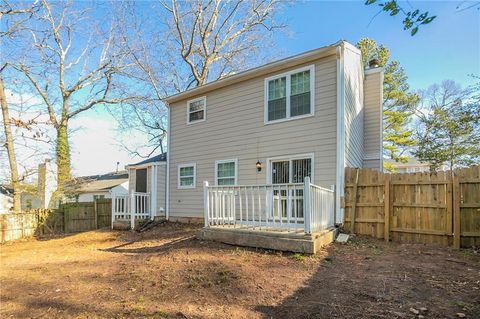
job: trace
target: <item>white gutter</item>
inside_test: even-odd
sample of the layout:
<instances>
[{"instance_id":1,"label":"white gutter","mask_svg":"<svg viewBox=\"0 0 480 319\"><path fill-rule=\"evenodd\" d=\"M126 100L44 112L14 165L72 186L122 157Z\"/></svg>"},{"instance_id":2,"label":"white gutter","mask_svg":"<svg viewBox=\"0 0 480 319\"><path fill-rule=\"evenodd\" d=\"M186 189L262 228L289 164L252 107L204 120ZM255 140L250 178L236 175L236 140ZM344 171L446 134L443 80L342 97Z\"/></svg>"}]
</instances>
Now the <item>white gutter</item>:
<instances>
[{"instance_id":1,"label":"white gutter","mask_svg":"<svg viewBox=\"0 0 480 319\"><path fill-rule=\"evenodd\" d=\"M165 197L166 203L165 216L167 220L169 219L170 211L170 155L171 151L170 146L170 134L171 130L170 126L171 120L171 111L168 103L165 103L166 106L168 110L167 121L168 119L167 132L167 163L166 180L166 184Z\"/></svg>"}]
</instances>

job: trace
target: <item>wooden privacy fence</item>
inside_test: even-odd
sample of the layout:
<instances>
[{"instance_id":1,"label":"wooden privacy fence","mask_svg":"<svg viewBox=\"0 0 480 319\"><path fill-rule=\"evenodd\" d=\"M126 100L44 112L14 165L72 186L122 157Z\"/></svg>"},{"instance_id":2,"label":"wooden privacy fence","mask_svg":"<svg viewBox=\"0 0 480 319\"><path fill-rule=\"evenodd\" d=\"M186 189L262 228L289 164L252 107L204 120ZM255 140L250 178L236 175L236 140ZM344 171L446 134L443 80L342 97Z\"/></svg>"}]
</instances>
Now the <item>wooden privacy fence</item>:
<instances>
[{"instance_id":1,"label":"wooden privacy fence","mask_svg":"<svg viewBox=\"0 0 480 319\"><path fill-rule=\"evenodd\" d=\"M62 212L54 210L37 209L25 212L6 214L0 214L0 243L17 240L23 238L35 236L40 236L62 232L64 229L64 220Z\"/></svg>"},{"instance_id":2,"label":"wooden privacy fence","mask_svg":"<svg viewBox=\"0 0 480 319\"><path fill-rule=\"evenodd\" d=\"M480 165L451 172L392 174L383 173L369 169L347 168L345 173L344 218L344 229L357 234L369 235L378 238L403 242L433 243L446 246L451 245L457 248L461 247L480 246Z\"/></svg>"},{"instance_id":3,"label":"wooden privacy fence","mask_svg":"<svg viewBox=\"0 0 480 319\"><path fill-rule=\"evenodd\" d=\"M64 219L64 232L69 233L86 231L111 226L111 199L101 199L94 202L84 202L63 204L60 209L63 211Z\"/></svg>"},{"instance_id":4,"label":"wooden privacy fence","mask_svg":"<svg viewBox=\"0 0 480 319\"><path fill-rule=\"evenodd\" d=\"M0 214L0 243L17 240L23 238L35 236L40 236L58 233L67 233L87 231L111 226L111 199L102 199L94 202L70 203L61 205L60 209L50 210L41 209L18 213Z\"/></svg>"}]
</instances>

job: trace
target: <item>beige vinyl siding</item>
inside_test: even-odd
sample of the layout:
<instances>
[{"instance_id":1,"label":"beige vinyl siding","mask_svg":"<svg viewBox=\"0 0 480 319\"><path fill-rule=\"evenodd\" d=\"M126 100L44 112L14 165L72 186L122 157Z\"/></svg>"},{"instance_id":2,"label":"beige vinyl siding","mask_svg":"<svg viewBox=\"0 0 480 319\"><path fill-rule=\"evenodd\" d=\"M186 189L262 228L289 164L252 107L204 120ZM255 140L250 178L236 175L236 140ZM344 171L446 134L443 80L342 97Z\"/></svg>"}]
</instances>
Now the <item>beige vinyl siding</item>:
<instances>
[{"instance_id":1,"label":"beige vinyl siding","mask_svg":"<svg viewBox=\"0 0 480 319\"><path fill-rule=\"evenodd\" d=\"M364 85L365 92L364 103L364 128L364 148L365 150L364 167L371 168L382 169L382 118L381 120L382 112L383 98L382 93L383 79L382 72L366 73Z\"/></svg>"},{"instance_id":2,"label":"beige vinyl siding","mask_svg":"<svg viewBox=\"0 0 480 319\"><path fill-rule=\"evenodd\" d=\"M157 216L163 215L165 214L166 206L166 170L167 166L165 162L164 164L160 164L157 168Z\"/></svg>"},{"instance_id":3,"label":"beige vinyl siding","mask_svg":"<svg viewBox=\"0 0 480 319\"><path fill-rule=\"evenodd\" d=\"M345 165L349 167L362 167L364 155L363 136L364 129L363 94L363 69L360 52L356 49L346 45L344 55L345 92Z\"/></svg>"},{"instance_id":4,"label":"beige vinyl siding","mask_svg":"<svg viewBox=\"0 0 480 319\"><path fill-rule=\"evenodd\" d=\"M206 93L206 121L187 125L186 112L186 100L172 103L170 113L171 124L170 129L170 217L203 217L203 180L214 185L215 160L238 159L238 185L265 184L267 179L267 159L280 156L314 153L314 184L330 187L335 182L336 146L336 55L331 55L311 63L303 64L263 76L251 79ZM315 64L315 114L311 117L264 125L264 78L306 66ZM177 189L178 165L196 163L196 187L192 189ZM258 160L262 163L262 172L257 172L255 165Z\"/></svg>"}]
</instances>

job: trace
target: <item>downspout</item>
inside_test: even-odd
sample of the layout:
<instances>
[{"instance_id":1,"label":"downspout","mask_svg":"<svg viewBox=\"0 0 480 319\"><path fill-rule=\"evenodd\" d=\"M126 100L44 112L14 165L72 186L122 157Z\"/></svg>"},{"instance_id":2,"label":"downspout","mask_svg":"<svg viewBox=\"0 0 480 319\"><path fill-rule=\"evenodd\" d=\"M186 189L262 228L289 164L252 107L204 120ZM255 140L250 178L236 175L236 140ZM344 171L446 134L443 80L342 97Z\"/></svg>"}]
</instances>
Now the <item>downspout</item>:
<instances>
[{"instance_id":1,"label":"downspout","mask_svg":"<svg viewBox=\"0 0 480 319\"><path fill-rule=\"evenodd\" d=\"M168 120L167 127L167 148L166 179L166 188L165 192L166 208L165 214L166 220L169 220L170 212L170 156L171 152L170 145L170 134L171 130L170 126L171 118L171 112L170 107L168 103L166 103L167 109L168 109L167 122Z\"/></svg>"},{"instance_id":2,"label":"downspout","mask_svg":"<svg viewBox=\"0 0 480 319\"><path fill-rule=\"evenodd\" d=\"M344 113L345 99L345 83L344 60L344 43L342 42L336 47L337 55L337 75L336 79L337 83L336 89L337 93L336 97L337 101L337 121L336 132L337 130L336 139L336 167L335 210L335 218L334 220L335 224L341 224L343 220L343 209L341 206L341 199L344 194L344 181L345 159L345 117Z\"/></svg>"}]
</instances>

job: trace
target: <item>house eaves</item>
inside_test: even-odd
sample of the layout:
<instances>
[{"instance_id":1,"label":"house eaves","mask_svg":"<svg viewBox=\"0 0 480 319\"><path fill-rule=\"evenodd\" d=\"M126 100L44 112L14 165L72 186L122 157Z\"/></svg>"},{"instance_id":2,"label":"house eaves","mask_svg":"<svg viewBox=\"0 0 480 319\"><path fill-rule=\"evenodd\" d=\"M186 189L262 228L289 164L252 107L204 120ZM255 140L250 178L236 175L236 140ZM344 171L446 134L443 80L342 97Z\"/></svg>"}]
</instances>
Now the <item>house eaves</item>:
<instances>
[{"instance_id":1,"label":"house eaves","mask_svg":"<svg viewBox=\"0 0 480 319\"><path fill-rule=\"evenodd\" d=\"M279 60L226 77L206 84L168 97L163 100L167 103L167 105L207 93L207 92L250 79L275 72L304 63L310 62L325 56L336 54L336 49L339 45L346 44L353 47L350 43L341 40L333 44L315 49L283 59Z\"/></svg>"}]
</instances>

